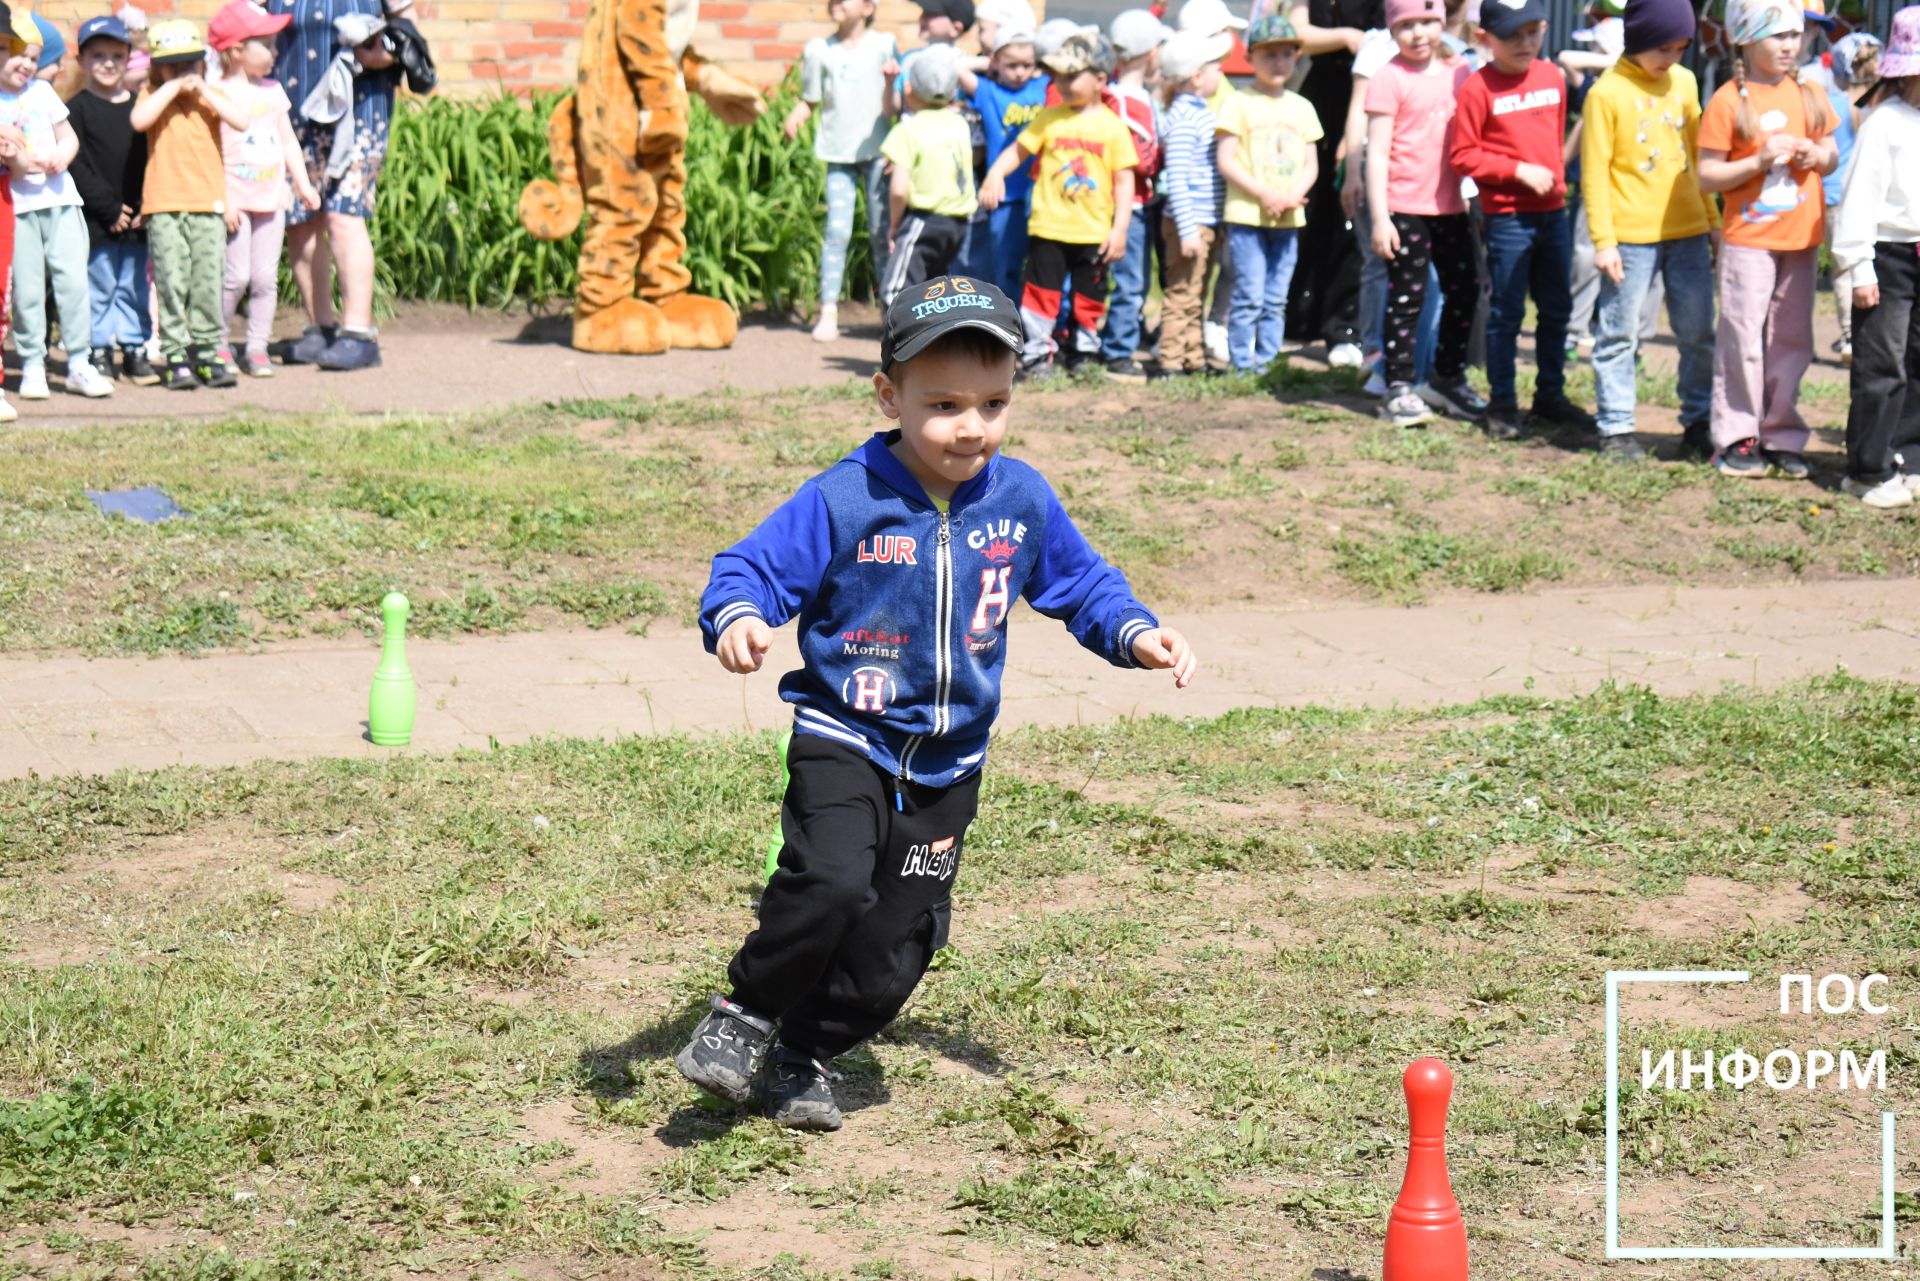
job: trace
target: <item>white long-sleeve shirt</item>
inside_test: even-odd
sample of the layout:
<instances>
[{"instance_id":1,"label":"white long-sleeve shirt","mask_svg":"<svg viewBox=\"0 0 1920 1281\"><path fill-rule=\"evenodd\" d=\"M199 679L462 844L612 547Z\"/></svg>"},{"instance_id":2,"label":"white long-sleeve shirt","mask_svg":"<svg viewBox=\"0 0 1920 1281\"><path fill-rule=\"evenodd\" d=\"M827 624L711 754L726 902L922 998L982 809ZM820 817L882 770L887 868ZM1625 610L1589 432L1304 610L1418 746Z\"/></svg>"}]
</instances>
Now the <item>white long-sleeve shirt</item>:
<instances>
[{"instance_id":1,"label":"white long-sleeve shirt","mask_svg":"<svg viewBox=\"0 0 1920 1281\"><path fill-rule=\"evenodd\" d=\"M1878 283L1874 263L1876 243L1920 244L1920 109L1896 97L1873 108L1862 122L1856 139L1851 168L1834 223L1832 251L1836 274L1845 273L1848 287L1856 288Z\"/></svg>"}]
</instances>

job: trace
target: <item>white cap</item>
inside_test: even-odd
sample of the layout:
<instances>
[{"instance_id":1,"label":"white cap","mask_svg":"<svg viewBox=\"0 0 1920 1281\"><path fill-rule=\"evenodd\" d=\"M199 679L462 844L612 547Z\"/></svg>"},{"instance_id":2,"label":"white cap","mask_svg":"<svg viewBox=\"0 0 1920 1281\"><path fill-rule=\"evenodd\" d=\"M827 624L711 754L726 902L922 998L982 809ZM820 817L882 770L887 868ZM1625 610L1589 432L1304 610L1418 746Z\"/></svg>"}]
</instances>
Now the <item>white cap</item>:
<instances>
[{"instance_id":1,"label":"white cap","mask_svg":"<svg viewBox=\"0 0 1920 1281\"><path fill-rule=\"evenodd\" d=\"M906 75L908 88L921 102L930 107L945 105L953 99L958 87L958 68L953 46L936 44L927 46L918 52L908 64Z\"/></svg>"},{"instance_id":2,"label":"white cap","mask_svg":"<svg viewBox=\"0 0 1920 1281\"><path fill-rule=\"evenodd\" d=\"M1047 19L1039 28L1034 41L1037 57L1044 58L1057 51L1071 35L1082 32L1098 33L1098 26L1086 26L1066 18Z\"/></svg>"},{"instance_id":3,"label":"white cap","mask_svg":"<svg viewBox=\"0 0 1920 1281\"><path fill-rule=\"evenodd\" d=\"M1119 58L1130 59L1142 56L1163 45L1172 33L1153 13L1144 9L1129 9L1117 14L1112 21L1109 31L1111 41Z\"/></svg>"},{"instance_id":4,"label":"white cap","mask_svg":"<svg viewBox=\"0 0 1920 1281\"><path fill-rule=\"evenodd\" d=\"M1178 16L1178 30L1183 31L1198 31L1205 35L1230 30L1243 30L1248 26L1248 22L1233 15L1223 0L1185 0Z\"/></svg>"},{"instance_id":5,"label":"white cap","mask_svg":"<svg viewBox=\"0 0 1920 1281\"><path fill-rule=\"evenodd\" d=\"M1194 30L1174 33L1160 49L1160 67L1163 80L1170 84L1187 80L1211 62L1223 60L1232 50L1232 37L1223 32L1204 34Z\"/></svg>"},{"instance_id":6,"label":"white cap","mask_svg":"<svg viewBox=\"0 0 1920 1281\"><path fill-rule=\"evenodd\" d=\"M1036 34L1030 26L1015 24L1004 24L997 28L990 52L995 53L1006 47L1022 44L1036 44Z\"/></svg>"},{"instance_id":7,"label":"white cap","mask_svg":"<svg viewBox=\"0 0 1920 1281\"><path fill-rule=\"evenodd\" d=\"M1031 31L1037 24L1037 19L1031 6L1026 0L981 0L976 6L975 23L989 22L1001 27L1019 27Z\"/></svg>"}]
</instances>

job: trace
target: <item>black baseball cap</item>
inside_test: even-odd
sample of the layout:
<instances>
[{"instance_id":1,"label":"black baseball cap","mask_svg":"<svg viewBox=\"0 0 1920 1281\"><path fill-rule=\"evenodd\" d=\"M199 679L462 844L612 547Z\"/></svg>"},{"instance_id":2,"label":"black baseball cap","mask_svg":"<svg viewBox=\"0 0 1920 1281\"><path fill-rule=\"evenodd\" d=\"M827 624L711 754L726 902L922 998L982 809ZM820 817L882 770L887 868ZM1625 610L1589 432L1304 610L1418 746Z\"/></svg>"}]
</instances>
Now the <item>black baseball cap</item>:
<instances>
[{"instance_id":1,"label":"black baseball cap","mask_svg":"<svg viewBox=\"0 0 1920 1281\"><path fill-rule=\"evenodd\" d=\"M976 10L973 0L917 0L918 6L927 17L947 17L963 30L972 29L976 19Z\"/></svg>"},{"instance_id":2,"label":"black baseball cap","mask_svg":"<svg viewBox=\"0 0 1920 1281\"><path fill-rule=\"evenodd\" d=\"M984 330L1004 342L1010 351L1019 352L1025 338L1020 310L995 284L965 276L942 276L905 288L886 311L883 321L880 366L883 371L917 356L942 335L963 328Z\"/></svg>"},{"instance_id":3,"label":"black baseball cap","mask_svg":"<svg viewBox=\"0 0 1920 1281\"><path fill-rule=\"evenodd\" d=\"M1522 27L1535 21L1544 22L1548 17L1541 0L1485 0L1481 7L1479 26L1492 37L1505 40L1512 37Z\"/></svg>"}]
</instances>

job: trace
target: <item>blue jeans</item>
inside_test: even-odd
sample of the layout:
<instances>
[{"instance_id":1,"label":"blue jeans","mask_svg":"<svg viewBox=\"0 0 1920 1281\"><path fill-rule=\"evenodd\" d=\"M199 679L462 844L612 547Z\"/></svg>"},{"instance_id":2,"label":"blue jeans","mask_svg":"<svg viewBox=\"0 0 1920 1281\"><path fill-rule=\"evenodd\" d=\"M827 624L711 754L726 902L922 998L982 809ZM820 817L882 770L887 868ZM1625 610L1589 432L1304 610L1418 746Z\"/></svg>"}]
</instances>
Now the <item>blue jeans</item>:
<instances>
[{"instance_id":1,"label":"blue jeans","mask_svg":"<svg viewBox=\"0 0 1920 1281\"><path fill-rule=\"evenodd\" d=\"M1004 201L982 221L972 222L962 269L964 274L994 283L1017 304L1021 293L1028 238L1029 201L1024 198Z\"/></svg>"},{"instance_id":2,"label":"blue jeans","mask_svg":"<svg viewBox=\"0 0 1920 1281\"><path fill-rule=\"evenodd\" d=\"M1485 219L1487 260L1492 289L1487 330L1487 368L1492 406L1516 408L1515 371L1517 344L1530 291L1536 303L1535 360L1538 370L1535 400L1564 398L1565 338L1571 311L1571 235L1565 210L1490 215Z\"/></svg>"},{"instance_id":3,"label":"blue jeans","mask_svg":"<svg viewBox=\"0 0 1920 1281\"><path fill-rule=\"evenodd\" d=\"M1298 229L1228 224L1229 260L1232 265L1231 297L1228 322L1228 345L1232 367L1244 370L1264 369L1278 356L1285 327L1285 313L1299 248Z\"/></svg>"},{"instance_id":4,"label":"blue jeans","mask_svg":"<svg viewBox=\"0 0 1920 1281\"><path fill-rule=\"evenodd\" d=\"M1363 353L1378 360L1383 354L1383 334L1387 295L1387 263L1372 250L1368 220L1363 201L1354 218L1355 236L1360 248L1361 261L1358 310L1359 332ZM1441 307L1441 293L1437 273L1430 268L1428 287L1416 328L1416 380L1424 383L1431 373Z\"/></svg>"},{"instance_id":5,"label":"blue jeans","mask_svg":"<svg viewBox=\"0 0 1920 1281\"><path fill-rule=\"evenodd\" d=\"M1111 288L1106 322L1102 330L1101 359L1108 362L1133 358L1139 348L1141 337L1142 309L1147 293L1149 261L1149 218L1137 207L1129 223L1126 253L1110 266Z\"/></svg>"},{"instance_id":6,"label":"blue jeans","mask_svg":"<svg viewBox=\"0 0 1920 1281\"><path fill-rule=\"evenodd\" d=\"M1706 423L1710 420L1715 326L1713 297L1714 277L1708 234L1657 243L1618 245L1625 276L1619 285L1602 276L1595 347L1593 352L1600 435L1632 433L1637 392L1635 361L1642 304L1656 274L1665 284L1668 315L1679 349L1678 382L1681 424Z\"/></svg>"},{"instance_id":7,"label":"blue jeans","mask_svg":"<svg viewBox=\"0 0 1920 1281\"><path fill-rule=\"evenodd\" d=\"M847 252L853 228L857 195L864 189L867 201L869 247L874 281L883 279L887 259L886 234L888 219L887 186L883 159L877 157L869 162L827 165L826 180L827 213L820 268L820 305L836 305L842 293Z\"/></svg>"},{"instance_id":8,"label":"blue jeans","mask_svg":"<svg viewBox=\"0 0 1920 1281\"><path fill-rule=\"evenodd\" d=\"M143 347L151 337L152 329L148 300L148 247L144 236L136 239L106 241L90 253L88 274L91 304L92 342L97 347Z\"/></svg>"}]
</instances>

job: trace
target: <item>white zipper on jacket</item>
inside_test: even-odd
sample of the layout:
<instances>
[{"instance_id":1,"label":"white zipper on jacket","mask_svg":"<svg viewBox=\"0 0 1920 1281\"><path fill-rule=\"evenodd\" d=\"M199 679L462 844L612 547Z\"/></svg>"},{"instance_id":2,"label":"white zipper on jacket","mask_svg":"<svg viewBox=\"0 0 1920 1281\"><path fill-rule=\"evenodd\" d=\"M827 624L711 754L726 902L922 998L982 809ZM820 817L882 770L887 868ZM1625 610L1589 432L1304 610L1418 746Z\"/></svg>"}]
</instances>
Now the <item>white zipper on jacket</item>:
<instances>
[{"instance_id":1,"label":"white zipper on jacket","mask_svg":"<svg viewBox=\"0 0 1920 1281\"><path fill-rule=\"evenodd\" d=\"M943 736L950 727L951 647L953 592L950 516L942 511L939 515L939 533L936 558L936 698L931 736ZM926 736L913 736L900 760L899 777L902 782L910 781L910 763Z\"/></svg>"}]
</instances>

